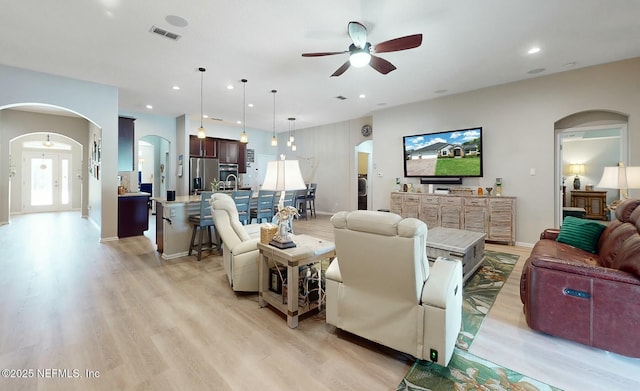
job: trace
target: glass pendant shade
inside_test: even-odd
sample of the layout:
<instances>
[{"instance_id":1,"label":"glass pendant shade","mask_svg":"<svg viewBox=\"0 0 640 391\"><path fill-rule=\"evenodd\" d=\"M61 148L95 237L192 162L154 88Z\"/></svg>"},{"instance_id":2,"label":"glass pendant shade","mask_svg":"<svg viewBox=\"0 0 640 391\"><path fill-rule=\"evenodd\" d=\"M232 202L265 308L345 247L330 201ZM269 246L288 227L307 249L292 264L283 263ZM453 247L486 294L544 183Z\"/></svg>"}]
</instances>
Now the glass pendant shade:
<instances>
[{"instance_id":1,"label":"glass pendant shade","mask_svg":"<svg viewBox=\"0 0 640 391\"><path fill-rule=\"evenodd\" d=\"M371 57L371 56L368 52L362 51L358 51L351 54L351 55L349 59L351 65L357 68L363 67L369 64Z\"/></svg>"}]
</instances>

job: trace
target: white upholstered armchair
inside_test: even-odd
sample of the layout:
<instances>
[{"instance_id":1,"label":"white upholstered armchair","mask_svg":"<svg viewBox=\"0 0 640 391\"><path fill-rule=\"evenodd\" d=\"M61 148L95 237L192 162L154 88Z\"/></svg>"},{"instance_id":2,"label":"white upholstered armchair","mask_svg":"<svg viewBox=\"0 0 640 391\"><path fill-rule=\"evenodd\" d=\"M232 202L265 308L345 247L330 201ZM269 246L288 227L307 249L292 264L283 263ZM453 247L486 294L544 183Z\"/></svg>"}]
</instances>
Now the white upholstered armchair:
<instances>
[{"instance_id":1,"label":"white upholstered armchair","mask_svg":"<svg viewBox=\"0 0 640 391\"><path fill-rule=\"evenodd\" d=\"M236 205L232 198L224 193L214 193L211 198L212 215L215 229L222 241L223 265L233 291L258 291L258 277L259 253L257 246L259 239L259 224L241 225Z\"/></svg>"},{"instance_id":2,"label":"white upholstered armchair","mask_svg":"<svg viewBox=\"0 0 640 391\"><path fill-rule=\"evenodd\" d=\"M331 219L335 235L336 257L326 271L326 322L338 328L418 358L432 361L445 367L450 360L461 325L462 307L462 267L459 261L440 258L430 267L426 255L427 226L422 221L412 218L404 219L394 213L358 210L351 212L338 212Z\"/></svg>"}]
</instances>

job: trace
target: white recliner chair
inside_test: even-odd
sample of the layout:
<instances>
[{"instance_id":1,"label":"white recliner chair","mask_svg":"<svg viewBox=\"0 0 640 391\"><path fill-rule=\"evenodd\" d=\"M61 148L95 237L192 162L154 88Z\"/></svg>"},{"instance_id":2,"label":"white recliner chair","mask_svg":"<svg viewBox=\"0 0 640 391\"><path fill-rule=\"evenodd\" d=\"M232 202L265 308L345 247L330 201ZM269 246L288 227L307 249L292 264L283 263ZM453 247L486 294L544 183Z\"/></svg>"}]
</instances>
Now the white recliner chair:
<instances>
[{"instance_id":1,"label":"white recliner chair","mask_svg":"<svg viewBox=\"0 0 640 391\"><path fill-rule=\"evenodd\" d=\"M222 241L223 265L233 291L258 291L258 276L259 252L257 248L260 232L260 224L241 225L235 202L227 193L214 193L210 201L215 229Z\"/></svg>"},{"instance_id":2,"label":"white recliner chair","mask_svg":"<svg viewBox=\"0 0 640 391\"><path fill-rule=\"evenodd\" d=\"M426 253L427 225L415 218L403 218L394 213L358 210L351 212L338 212L330 219L334 227L336 253L337 257L331 263L326 273L326 322L339 328L420 359L429 360L446 367L452 355L457 337L461 328L462 308L462 266L459 261L438 258L430 268Z\"/></svg>"}]
</instances>

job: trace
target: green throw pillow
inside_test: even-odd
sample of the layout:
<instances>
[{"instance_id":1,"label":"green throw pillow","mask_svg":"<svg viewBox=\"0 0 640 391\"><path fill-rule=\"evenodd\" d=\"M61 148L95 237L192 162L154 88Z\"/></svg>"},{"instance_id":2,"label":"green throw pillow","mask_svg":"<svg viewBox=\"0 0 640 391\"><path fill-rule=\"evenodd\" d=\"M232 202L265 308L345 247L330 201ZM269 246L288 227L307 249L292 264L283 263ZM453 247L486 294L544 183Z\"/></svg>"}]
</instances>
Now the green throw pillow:
<instances>
[{"instance_id":1,"label":"green throw pillow","mask_svg":"<svg viewBox=\"0 0 640 391\"><path fill-rule=\"evenodd\" d=\"M597 222L592 221L571 216L566 216L563 221L557 240L559 242L565 243L570 245L592 253L596 252L599 239L605 227L604 225Z\"/></svg>"}]
</instances>

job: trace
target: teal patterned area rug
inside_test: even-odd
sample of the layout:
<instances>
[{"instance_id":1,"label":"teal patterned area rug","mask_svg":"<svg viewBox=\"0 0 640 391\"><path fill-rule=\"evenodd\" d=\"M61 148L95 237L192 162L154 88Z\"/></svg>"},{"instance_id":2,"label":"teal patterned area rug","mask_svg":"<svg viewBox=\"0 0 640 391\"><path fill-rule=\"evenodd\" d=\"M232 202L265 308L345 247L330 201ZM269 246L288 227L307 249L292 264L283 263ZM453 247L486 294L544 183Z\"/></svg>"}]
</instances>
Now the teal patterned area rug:
<instances>
[{"instance_id":1,"label":"teal patterned area rug","mask_svg":"<svg viewBox=\"0 0 640 391\"><path fill-rule=\"evenodd\" d=\"M463 294L463 313L462 326L451 361L446 368L427 361L417 360L398 387L396 391L409 391L428 390L433 391L466 390L516 390L539 391L557 391L558 389L473 355L467 352L497 296L513 269L519 257L515 255L486 250L482 265L466 283Z\"/></svg>"}]
</instances>

